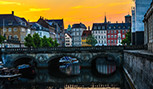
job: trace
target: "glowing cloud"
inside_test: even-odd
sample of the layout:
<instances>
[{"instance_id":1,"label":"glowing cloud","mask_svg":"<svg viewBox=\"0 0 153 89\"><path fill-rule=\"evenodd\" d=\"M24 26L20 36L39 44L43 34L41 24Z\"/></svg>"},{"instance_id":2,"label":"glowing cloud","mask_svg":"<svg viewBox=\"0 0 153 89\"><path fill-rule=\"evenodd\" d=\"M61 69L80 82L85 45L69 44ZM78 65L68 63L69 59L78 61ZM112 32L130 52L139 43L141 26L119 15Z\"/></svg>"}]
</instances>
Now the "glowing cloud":
<instances>
[{"instance_id":1,"label":"glowing cloud","mask_svg":"<svg viewBox=\"0 0 153 89\"><path fill-rule=\"evenodd\" d=\"M33 11L31 12L36 11L47 11L51 9L49 8L30 8L29 11Z\"/></svg>"},{"instance_id":2,"label":"glowing cloud","mask_svg":"<svg viewBox=\"0 0 153 89\"><path fill-rule=\"evenodd\" d=\"M15 2L4 1L0 1L0 5L12 5L10 4L14 5L12 4L17 5L21 5L21 3Z\"/></svg>"}]
</instances>

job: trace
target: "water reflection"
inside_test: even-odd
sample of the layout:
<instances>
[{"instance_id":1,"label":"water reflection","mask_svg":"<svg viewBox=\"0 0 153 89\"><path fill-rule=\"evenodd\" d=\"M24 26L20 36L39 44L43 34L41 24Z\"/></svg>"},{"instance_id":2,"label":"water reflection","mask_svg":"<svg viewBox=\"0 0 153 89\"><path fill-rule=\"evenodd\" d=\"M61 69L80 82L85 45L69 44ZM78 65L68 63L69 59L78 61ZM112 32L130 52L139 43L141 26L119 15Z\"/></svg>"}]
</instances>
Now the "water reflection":
<instances>
[{"instance_id":1,"label":"water reflection","mask_svg":"<svg viewBox=\"0 0 153 89\"><path fill-rule=\"evenodd\" d=\"M60 71L68 75L79 75L80 73L80 68L79 61L75 58L73 58L65 56L66 57L63 57L59 60L60 64L59 69Z\"/></svg>"},{"instance_id":2,"label":"water reflection","mask_svg":"<svg viewBox=\"0 0 153 89\"><path fill-rule=\"evenodd\" d=\"M104 75L108 75L112 74L116 71L116 67L117 67L115 62L113 60L109 61L107 59L103 58L97 58L96 63L96 68L98 72L99 73Z\"/></svg>"}]
</instances>

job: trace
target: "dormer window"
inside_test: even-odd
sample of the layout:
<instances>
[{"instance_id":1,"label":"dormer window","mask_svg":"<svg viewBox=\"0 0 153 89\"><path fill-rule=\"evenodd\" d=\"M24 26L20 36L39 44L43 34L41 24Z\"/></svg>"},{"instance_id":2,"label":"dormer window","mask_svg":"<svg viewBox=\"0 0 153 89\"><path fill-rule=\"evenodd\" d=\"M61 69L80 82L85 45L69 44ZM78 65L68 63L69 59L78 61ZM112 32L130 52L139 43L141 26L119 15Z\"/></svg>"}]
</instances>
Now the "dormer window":
<instances>
[{"instance_id":1,"label":"dormer window","mask_svg":"<svg viewBox=\"0 0 153 89\"><path fill-rule=\"evenodd\" d=\"M102 26L102 29L105 29L105 26Z\"/></svg>"},{"instance_id":2,"label":"dormer window","mask_svg":"<svg viewBox=\"0 0 153 89\"><path fill-rule=\"evenodd\" d=\"M111 26L109 26L109 29L111 29Z\"/></svg>"},{"instance_id":3,"label":"dormer window","mask_svg":"<svg viewBox=\"0 0 153 89\"><path fill-rule=\"evenodd\" d=\"M97 29L96 25L95 27L94 25L94 29Z\"/></svg>"},{"instance_id":4,"label":"dormer window","mask_svg":"<svg viewBox=\"0 0 153 89\"><path fill-rule=\"evenodd\" d=\"M13 23L11 22L9 22L8 25L13 25Z\"/></svg>"},{"instance_id":5,"label":"dormer window","mask_svg":"<svg viewBox=\"0 0 153 89\"><path fill-rule=\"evenodd\" d=\"M115 25L114 28L115 29L116 29Z\"/></svg>"},{"instance_id":6,"label":"dormer window","mask_svg":"<svg viewBox=\"0 0 153 89\"><path fill-rule=\"evenodd\" d=\"M99 31L101 27L99 25L98 27Z\"/></svg>"},{"instance_id":7,"label":"dormer window","mask_svg":"<svg viewBox=\"0 0 153 89\"><path fill-rule=\"evenodd\" d=\"M122 27L119 26L118 28L120 29Z\"/></svg>"}]
</instances>

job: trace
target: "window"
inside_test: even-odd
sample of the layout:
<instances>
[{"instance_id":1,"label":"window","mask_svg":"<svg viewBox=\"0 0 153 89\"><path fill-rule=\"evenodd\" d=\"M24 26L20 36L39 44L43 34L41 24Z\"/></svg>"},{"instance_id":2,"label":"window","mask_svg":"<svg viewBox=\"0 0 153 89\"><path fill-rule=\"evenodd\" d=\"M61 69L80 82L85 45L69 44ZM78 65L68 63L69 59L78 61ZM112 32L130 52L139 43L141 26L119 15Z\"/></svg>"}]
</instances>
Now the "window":
<instances>
[{"instance_id":1,"label":"window","mask_svg":"<svg viewBox=\"0 0 153 89\"><path fill-rule=\"evenodd\" d=\"M97 29L96 25L95 27L94 25L94 29Z\"/></svg>"},{"instance_id":2,"label":"window","mask_svg":"<svg viewBox=\"0 0 153 89\"><path fill-rule=\"evenodd\" d=\"M116 30L113 32L116 33Z\"/></svg>"},{"instance_id":3,"label":"window","mask_svg":"<svg viewBox=\"0 0 153 89\"><path fill-rule=\"evenodd\" d=\"M116 38L116 35L113 37Z\"/></svg>"},{"instance_id":4,"label":"window","mask_svg":"<svg viewBox=\"0 0 153 89\"><path fill-rule=\"evenodd\" d=\"M110 43L110 40L108 40L108 43Z\"/></svg>"},{"instance_id":5,"label":"window","mask_svg":"<svg viewBox=\"0 0 153 89\"><path fill-rule=\"evenodd\" d=\"M8 31L11 32L12 30L12 28L9 28Z\"/></svg>"},{"instance_id":6,"label":"window","mask_svg":"<svg viewBox=\"0 0 153 89\"><path fill-rule=\"evenodd\" d=\"M100 32L103 34L103 31Z\"/></svg>"},{"instance_id":7,"label":"window","mask_svg":"<svg viewBox=\"0 0 153 89\"><path fill-rule=\"evenodd\" d=\"M110 38L110 35L108 35L108 38Z\"/></svg>"},{"instance_id":8,"label":"window","mask_svg":"<svg viewBox=\"0 0 153 89\"><path fill-rule=\"evenodd\" d=\"M17 30L17 28L12 29L16 32Z\"/></svg>"},{"instance_id":9,"label":"window","mask_svg":"<svg viewBox=\"0 0 153 89\"><path fill-rule=\"evenodd\" d=\"M105 26L102 26L102 29L105 29Z\"/></svg>"},{"instance_id":10,"label":"window","mask_svg":"<svg viewBox=\"0 0 153 89\"><path fill-rule=\"evenodd\" d=\"M111 43L113 43L113 40L111 40Z\"/></svg>"},{"instance_id":11,"label":"window","mask_svg":"<svg viewBox=\"0 0 153 89\"><path fill-rule=\"evenodd\" d=\"M25 32L25 29L23 28L20 29L22 30L20 31Z\"/></svg>"},{"instance_id":12,"label":"window","mask_svg":"<svg viewBox=\"0 0 153 89\"><path fill-rule=\"evenodd\" d=\"M10 35L9 34L8 39L11 39L13 37Z\"/></svg>"},{"instance_id":13,"label":"window","mask_svg":"<svg viewBox=\"0 0 153 89\"><path fill-rule=\"evenodd\" d=\"M100 40L100 35L99 38Z\"/></svg>"},{"instance_id":14,"label":"window","mask_svg":"<svg viewBox=\"0 0 153 89\"><path fill-rule=\"evenodd\" d=\"M110 32L113 34L113 31Z\"/></svg>"},{"instance_id":15,"label":"window","mask_svg":"<svg viewBox=\"0 0 153 89\"><path fill-rule=\"evenodd\" d=\"M116 43L117 43L116 39L115 42Z\"/></svg>"},{"instance_id":16,"label":"window","mask_svg":"<svg viewBox=\"0 0 153 89\"><path fill-rule=\"evenodd\" d=\"M120 33L120 30L118 30L118 33Z\"/></svg>"},{"instance_id":17,"label":"window","mask_svg":"<svg viewBox=\"0 0 153 89\"><path fill-rule=\"evenodd\" d=\"M40 32L40 36L42 36L42 32Z\"/></svg>"},{"instance_id":18,"label":"window","mask_svg":"<svg viewBox=\"0 0 153 89\"><path fill-rule=\"evenodd\" d=\"M110 31L107 32L110 33Z\"/></svg>"},{"instance_id":19,"label":"window","mask_svg":"<svg viewBox=\"0 0 153 89\"><path fill-rule=\"evenodd\" d=\"M115 29L116 29L115 25L114 28Z\"/></svg>"},{"instance_id":20,"label":"window","mask_svg":"<svg viewBox=\"0 0 153 89\"><path fill-rule=\"evenodd\" d=\"M120 29L122 27L119 26L118 28Z\"/></svg>"},{"instance_id":21,"label":"window","mask_svg":"<svg viewBox=\"0 0 153 89\"><path fill-rule=\"evenodd\" d=\"M106 35L103 37L106 38Z\"/></svg>"},{"instance_id":22,"label":"window","mask_svg":"<svg viewBox=\"0 0 153 89\"><path fill-rule=\"evenodd\" d=\"M102 27L98 26L98 30L99 29Z\"/></svg>"},{"instance_id":23,"label":"window","mask_svg":"<svg viewBox=\"0 0 153 89\"><path fill-rule=\"evenodd\" d=\"M124 30L122 30L122 33L124 33Z\"/></svg>"},{"instance_id":24,"label":"window","mask_svg":"<svg viewBox=\"0 0 153 89\"><path fill-rule=\"evenodd\" d=\"M100 37L103 39L103 36Z\"/></svg>"},{"instance_id":25,"label":"window","mask_svg":"<svg viewBox=\"0 0 153 89\"><path fill-rule=\"evenodd\" d=\"M125 35L122 35L123 38L125 38Z\"/></svg>"},{"instance_id":26,"label":"window","mask_svg":"<svg viewBox=\"0 0 153 89\"><path fill-rule=\"evenodd\" d=\"M111 35L111 38L113 38L113 35Z\"/></svg>"},{"instance_id":27,"label":"window","mask_svg":"<svg viewBox=\"0 0 153 89\"><path fill-rule=\"evenodd\" d=\"M16 35L14 35L14 38L17 39L19 37Z\"/></svg>"},{"instance_id":28,"label":"window","mask_svg":"<svg viewBox=\"0 0 153 89\"><path fill-rule=\"evenodd\" d=\"M79 32L77 32L77 35L79 35Z\"/></svg>"},{"instance_id":29,"label":"window","mask_svg":"<svg viewBox=\"0 0 153 89\"><path fill-rule=\"evenodd\" d=\"M111 26L109 26L109 29L111 29Z\"/></svg>"},{"instance_id":30,"label":"window","mask_svg":"<svg viewBox=\"0 0 153 89\"><path fill-rule=\"evenodd\" d=\"M8 30L5 28L2 30L5 32Z\"/></svg>"}]
</instances>

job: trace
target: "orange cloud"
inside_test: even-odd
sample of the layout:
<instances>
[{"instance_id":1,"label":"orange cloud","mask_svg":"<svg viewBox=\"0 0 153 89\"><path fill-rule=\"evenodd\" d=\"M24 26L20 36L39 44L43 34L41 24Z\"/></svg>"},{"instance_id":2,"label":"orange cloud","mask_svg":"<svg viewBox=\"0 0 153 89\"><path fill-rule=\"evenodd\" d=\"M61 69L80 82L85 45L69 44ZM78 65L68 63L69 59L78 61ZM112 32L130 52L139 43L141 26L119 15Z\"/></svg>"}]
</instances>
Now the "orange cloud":
<instances>
[{"instance_id":1,"label":"orange cloud","mask_svg":"<svg viewBox=\"0 0 153 89\"><path fill-rule=\"evenodd\" d=\"M31 8L28 10L32 12L37 11L47 11L51 9L49 8Z\"/></svg>"},{"instance_id":2,"label":"orange cloud","mask_svg":"<svg viewBox=\"0 0 153 89\"><path fill-rule=\"evenodd\" d=\"M8 5L12 4L17 5L21 5L21 3L16 2L4 1L0 1L0 4L3 5Z\"/></svg>"}]
</instances>

